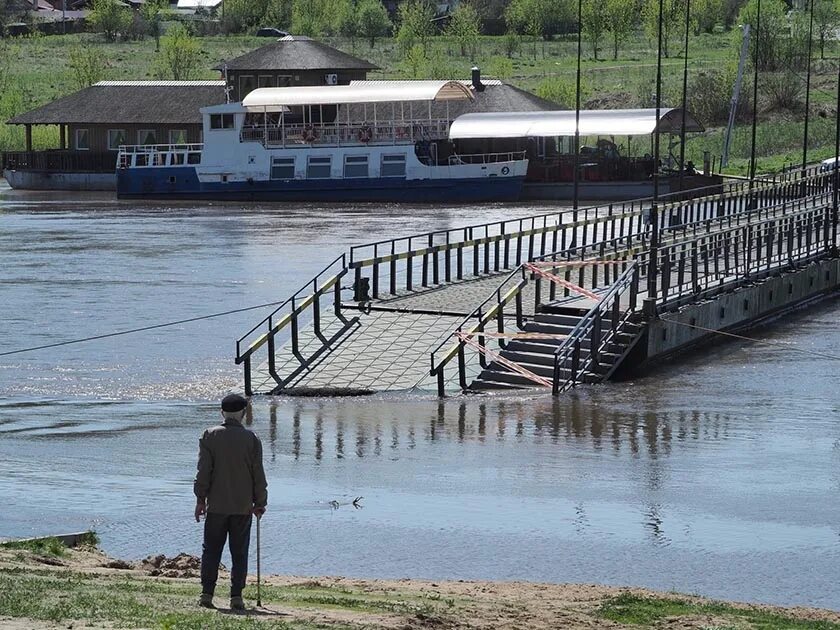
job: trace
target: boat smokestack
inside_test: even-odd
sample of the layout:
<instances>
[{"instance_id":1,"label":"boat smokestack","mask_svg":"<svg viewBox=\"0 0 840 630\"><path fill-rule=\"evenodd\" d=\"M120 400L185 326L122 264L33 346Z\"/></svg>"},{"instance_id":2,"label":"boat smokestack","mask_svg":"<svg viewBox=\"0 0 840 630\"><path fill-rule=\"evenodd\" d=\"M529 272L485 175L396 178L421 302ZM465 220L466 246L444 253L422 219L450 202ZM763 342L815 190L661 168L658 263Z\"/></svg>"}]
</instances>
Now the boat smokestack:
<instances>
[{"instance_id":1,"label":"boat smokestack","mask_svg":"<svg viewBox=\"0 0 840 630\"><path fill-rule=\"evenodd\" d=\"M472 84L476 92L483 92L486 86L481 82L481 72L479 67L475 66L472 69Z\"/></svg>"}]
</instances>

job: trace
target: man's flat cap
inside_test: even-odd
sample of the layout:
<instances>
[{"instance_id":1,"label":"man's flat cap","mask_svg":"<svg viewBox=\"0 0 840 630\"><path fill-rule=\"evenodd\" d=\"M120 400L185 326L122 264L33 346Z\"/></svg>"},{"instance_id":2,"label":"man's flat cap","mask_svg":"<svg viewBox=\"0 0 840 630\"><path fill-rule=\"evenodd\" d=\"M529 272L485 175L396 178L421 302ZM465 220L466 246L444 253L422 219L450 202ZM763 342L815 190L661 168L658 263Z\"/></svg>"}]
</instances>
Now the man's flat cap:
<instances>
[{"instance_id":1,"label":"man's flat cap","mask_svg":"<svg viewBox=\"0 0 840 630\"><path fill-rule=\"evenodd\" d=\"M229 394L221 400L221 408L223 412L236 412L244 410L248 404L247 399L238 394Z\"/></svg>"}]
</instances>

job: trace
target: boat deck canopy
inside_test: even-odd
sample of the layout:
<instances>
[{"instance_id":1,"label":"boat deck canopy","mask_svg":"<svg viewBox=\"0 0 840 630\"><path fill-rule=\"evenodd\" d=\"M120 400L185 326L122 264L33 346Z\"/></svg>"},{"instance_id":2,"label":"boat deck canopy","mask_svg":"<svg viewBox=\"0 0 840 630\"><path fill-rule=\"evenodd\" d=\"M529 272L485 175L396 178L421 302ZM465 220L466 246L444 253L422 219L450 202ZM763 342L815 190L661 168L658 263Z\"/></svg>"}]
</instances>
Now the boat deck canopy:
<instances>
[{"instance_id":1,"label":"boat deck canopy","mask_svg":"<svg viewBox=\"0 0 840 630\"><path fill-rule=\"evenodd\" d=\"M266 88L259 88L252 91L243 99L242 104L250 111L276 111L285 106L332 105L393 102L467 100L475 98L470 89L459 81L377 81L356 84L333 86L313 86Z\"/></svg>"},{"instance_id":2,"label":"boat deck canopy","mask_svg":"<svg viewBox=\"0 0 840 630\"><path fill-rule=\"evenodd\" d=\"M532 137L566 137L575 135L576 121L575 110L567 111L477 113L464 114L456 119L451 126L449 135L450 139L523 138ZM681 108L661 108L658 124L656 118L656 109L580 110L580 136L631 136L650 135L654 133L667 133L680 134L683 112ZM703 132L704 128L689 111L686 115L686 132Z\"/></svg>"}]
</instances>

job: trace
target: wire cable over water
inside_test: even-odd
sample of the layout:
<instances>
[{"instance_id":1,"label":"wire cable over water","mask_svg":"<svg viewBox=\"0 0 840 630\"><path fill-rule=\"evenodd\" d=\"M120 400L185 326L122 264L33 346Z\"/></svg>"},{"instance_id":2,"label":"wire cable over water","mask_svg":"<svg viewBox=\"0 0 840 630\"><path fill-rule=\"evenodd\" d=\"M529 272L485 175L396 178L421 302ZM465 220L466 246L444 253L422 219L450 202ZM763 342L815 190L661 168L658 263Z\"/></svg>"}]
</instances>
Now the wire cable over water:
<instances>
[{"instance_id":1,"label":"wire cable over water","mask_svg":"<svg viewBox=\"0 0 840 630\"><path fill-rule=\"evenodd\" d=\"M782 346L787 349L827 359L840 360L840 356L803 349L797 347L790 342L785 342L754 338L746 336L708 328L671 319L663 318L664 321L700 330L725 336L767 345Z\"/></svg>"},{"instance_id":2,"label":"wire cable over water","mask_svg":"<svg viewBox=\"0 0 840 630\"><path fill-rule=\"evenodd\" d=\"M284 302L276 301L242 308L179 320L119 331L59 342L0 352L0 357L30 352L98 340L125 335L168 327L236 314L282 304Z\"/></svg>"}]
</instances>

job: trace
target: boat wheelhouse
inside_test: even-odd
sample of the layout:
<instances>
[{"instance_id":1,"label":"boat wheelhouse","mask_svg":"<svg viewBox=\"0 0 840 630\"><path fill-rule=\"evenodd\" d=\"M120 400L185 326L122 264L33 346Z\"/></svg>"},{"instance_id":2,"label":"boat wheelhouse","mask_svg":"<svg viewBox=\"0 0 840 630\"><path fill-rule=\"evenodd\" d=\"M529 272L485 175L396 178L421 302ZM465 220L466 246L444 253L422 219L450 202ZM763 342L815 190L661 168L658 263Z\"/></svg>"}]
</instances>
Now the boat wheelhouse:
<instances>
[{"instance_id":1,"label":"boat wheelhouse","mask_svg":"<svg viewBox=\"0 0 840 630\"><path fill-rule=\"evenodd\" d=\"M432 117L432 104L463 100L474 99L471 89L459 81L414 81L364 82L342 86L316 86L255 89L240 102L203 108L204 145L142 145L121 147L117 165L117 193L121 198L200 198L217 200L462 202L518 199L527 170L524 151L460 153L448 137L452 120Z\"/></svg>"}]
</instances>

